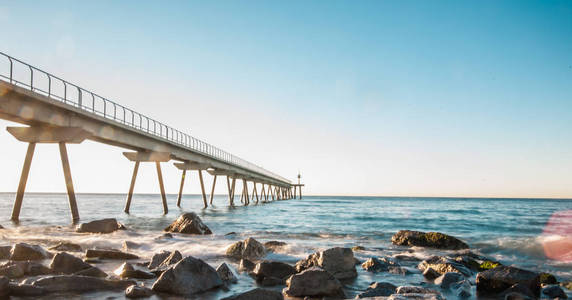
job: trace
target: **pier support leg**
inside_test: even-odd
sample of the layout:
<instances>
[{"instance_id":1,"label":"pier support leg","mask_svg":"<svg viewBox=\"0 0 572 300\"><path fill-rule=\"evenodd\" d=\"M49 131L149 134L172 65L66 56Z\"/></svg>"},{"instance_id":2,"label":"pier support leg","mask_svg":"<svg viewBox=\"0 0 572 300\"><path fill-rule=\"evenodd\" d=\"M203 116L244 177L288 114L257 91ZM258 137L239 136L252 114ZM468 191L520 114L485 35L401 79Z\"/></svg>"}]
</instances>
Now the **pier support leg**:
<instances>
[{"instance_id":1,"label":"pier support leg","mask_svg":"<svg viewBox=\"0 0 572 300\"><path fill-rule=\"evenodd\" d=\"M202 170L198 170L199 177L201 188L203 201L204 203L204 208L206 208L208 207L206 195L205 191L203 178L202 174Z\"/></svg>"},{"instance_id":2,"label":"pier support leg","mask_svg":"<svg viewBox=\"0 0 572 300\"><path fill-rule=\"evenodd\" d=\"M183 170L182 173L181 181L180 186L177 202L177 206L180 207L181 207L181 202L183 191L184 184L186 175L186 170Z\"/></svg>"},{"instance_id":3,"label":"pier support leg","mask_svg":"<svg viewBox=\"0 0 572 300\"><path fill-rule=\"evenodd\" d=\"M168 213L168 209L165 191L163 181L161 168L160 163L159 161L155 162L159 183L162 200L163 207L164 211L164 215Z\"/></svg>"},{"instance_id":4,"label":"pier support leg","mask_svg":"<svg viewBox=\"0 0 572 300\"><path fill-rule=\"evenodd\" d=\"M131 181L129 191L127 196L126 203L124 211L125 213L129 213L131 201L132 199L134 188L136 180L140 162L138 161L136 161L134 167Z\"/></svg>"},{"instance_id":5,"label":"pier support leg","mask_svg":"<svg viewBox=\"0 0 572 300\"><path fill-rule=\"evenodd\" d=\"M234 206L235 190L236 182L236 178L233 177L232 179L231 190L232 194L231 199L231 205Z\"/></svg>"},{"instance_id":6,"label":"pier support leg","mask_svg":"<svg viewBox=\"0 0 572 300\"><path fill-rule=\"evenodd\" d=\"M245 196L245 200L244 204L245 206L249 205L249 201L248 186L247 182L244 178L243 181L243 183Z\"/></svg>"},{"instance_id":7,"label":"pier support leg","mask_svg":"<svg viewBox=\"0 0 572 300\"><path fill-rule=\"evenodd\" d=\"M33 157L34 152L36 143L28 143L28 147L20 179L16 197L13 208L11 220L16 222L19 220L19 216L23 200L23 198L26 186L30 168Z\"/></svg>"},{"instance_id":8,"label":"pier support leg","mask_svg":"<svg viewBox=\"0 0 572 300\"><path fill-rule=\"evenodd\" d=\"M296 196L296 188L294 185L293 193L293 197L295 200Z\"/></svg>"},{"instance_id":9,"label":"pier support leg","mask_svg":"<svg viewBox=\"0 0 572 300\"><path fill-rule=\"evenodd\" d=\"M226 176L227 185L228 197L229 201L229 205L233 206L232 205L232 195L230 181L229 176Z\"/></svg>"},{"instance_id":10,"label":"pier support leg","mask_svg":"<svg viewBox=\"0 0 572 300\"><path fill-rule=\"evenodd\" d=\"M275 198L273 189L271 185L269 186L269 190L270 192L272 197L272 201L275 201Z\"/></svg>"},{"instance_id":11,"label":"pier support leg","mask_svg":"<svg viewBox=\"0 0 572 300\"><path fill-rule=\"evenodd\" d=\"M263 202L266 202L265 197L265 187L263 182L262 184L262 188L261 195L260 195Z\"/></svg>"},{"instance_id":12,"label":"pier support leg","mask_svg":"<svg viewBox=\"0 0 572 300\"><path fill-rule=\"evenodd\" d=\"M212 187L210 197L210 202L209 202L212 207L213 201L213 200L215 188L216 183L217 175L214 175Z\"/></svg>"},{"instance_id":13,"label":"pier support leg","mask_svg":"<svg viewBox=\"0 0 572 300\"><path fill-rule=\"evenodd\" d=\"M253 181L254 189L253 188L254 195L256 198L256 204L260 203L259 202L259 197L257 191L256 184L257 183Z\"/></svg>"},{"instance_id":14,"label":"pier support leg","mask_svg":"<svg viewBox=\"0 0 572 300\"><path fill-rule=\"evenodd\" d=\"M63 170L66 183L66 187L68 195L69 204L72 217L72 222L75 223L79 220L79 214L75 195L72 178L67 151L66 144L63 142L59 142L59 147Z\"/></svg>"},{"instance_id":15,"label":"pier support leg","mask_svg":"<svg viewBox=\"0 0 572 300\"><path fill-rule=\"evenodd\" d=\"M299 198L301 201L302 197L302 188L303 187L299 186Z\"/></svg>"}]
</instances>

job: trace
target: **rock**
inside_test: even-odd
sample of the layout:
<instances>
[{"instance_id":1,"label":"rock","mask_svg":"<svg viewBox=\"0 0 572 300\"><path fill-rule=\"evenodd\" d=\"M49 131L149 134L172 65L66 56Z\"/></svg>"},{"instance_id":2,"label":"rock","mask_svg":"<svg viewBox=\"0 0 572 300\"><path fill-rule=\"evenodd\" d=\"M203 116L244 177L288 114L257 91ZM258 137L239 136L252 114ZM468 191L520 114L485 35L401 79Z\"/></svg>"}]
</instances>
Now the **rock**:
<instances>
[{"instance_id":1,"label":"rock","mask_svg":"<svg viewBox=\"0 0 572 300\"><path fill-rule=\"evenodd\" d=\"M12 246L0 246L0 259L9 259L11 255L11 252Z\"/></svg>"},{"instance_id":2,"label":"rock","mask_svg":"<svg viewBox=\"0 0 572 300\"><path fill-rule=\"evenodd\" d=\"M43 288L48 292L77 292L98 291L107 290L124 289L135 283L129 280L109 280L93 277L73 275L56 275L54 276L43 277L31 283L34 286Z\"/></svg>"},{"instance_id":3,"label":"rock","mask_svg":"<svg viewBox=\"0 0 572 300\"><path fill-rule=\"evenodd\" d=\"M345 298L341 283L330 273L318 267L312 267L305 270L300 273L293 275L286 281L287 286L283 291L283 295L291 297L303 297L307 296L314 297L334 297Z\"/></svg>"},{"instance_id":4,"label":"rock","mask_svg":"<svg viewBox=\"0 0 572 300\"><path fill-rule=\"evenodd\" d=\"M49 248L49 250L59 251L74 252L80 252L82 251L82 247L80 245L69 242L61 242L56 245Z\"/></svg>"},{"instance_id":5,"label":"rock","mask_svg":"<svg viewBox=\"0 0 572 300\"><path fill-rule=\"evenodd\" d=\"M217 268L216 271L221 279L224 283L234 283L238 282L238 280L236 276L230 267L225 263L221 263Z\"/></svg>"},{"instance_id":6,"label":"rock","mask_svg":"<svg viewBox=\"0 0 572 300\"><path fill-rule=\"evenodd\" d=\"M250 237L243 241L239 241L229 246L226 251L226 255L238 259L258 259L264 256L266 251L263 245L255 239Z\"/></svg>"},{"instance_id":7,"label":"rock","mask_svg":"<svg viewBox=\"0 0 572 300\"><path fill-rule=\"evenodd\" d=\"M150 269L154 269L158 267L165 259L171 255L171 252L169 251L165 251L164 249L164 251L154 254L152 258L150 263L148 264L148 268Z\"/></svg>"},{"instance_id":8,"label":"rock","mask_svg":"<svg viewBox=\"0 0 572 300\"><path fill-rule=\"evenodd\" d=\"M421 271L425 271L428 267L433 269L440 274L444 274L448 272L457 272L462 274L467 277L472 275L472 272L462 264L454 260L445 257L434 256L430 258L421 262L418 267Z\"/></svg>"},{"instance_id":9,"label":"rock","mask_svg":"<svg viewBox=\"0 0 572 300\"><path fill-rule=\"evenodd\" d=\"M86 269L93 267L81 259L65 252L58 252L53 258L50 265L50 268L54 274L72 274L80 271Z\"/></svg>"},{"instance_id":10,"label":"rock","mask_svg":"<svg viewBox=\"0 0 572 300\"><path fill-rule=\"evenodd\" d=\"M72 275L88 276L91 277L105 278L109 275L97 267L91 267L77 272Z\"/></svg>"},{"instance_id":11,"label":"rock","mask_svg":"<svg viewBox=\"0 0 572 300\"><path fill-rule=\"evenodd\" d=\"M387 300L443 300L443 297L439 294L432 294L412 293L408 293L406 294L394 294L388 297Z\"/></svg>"},{"instance_id":12,"label":"rock","mask_svg":"<svg viewBox=\"0 0 572 300\"><path fill-rule=\"evenodd\" d=\"M372 257L362 264L362 268L367 271L374 272L387 272L395 274L400 274L404 275L410 272L403 268L397 263L390 258L382 257L380 258Z\"/></svg>"},{"instance_id":13,"label":"rock","mask_svg":"<svg viewBox=\"0 0 572 300\"><path fill-rule=\"evenodd\" d=\"M86 223L80 224L75 232L84 233L102 233L104 234L111 233L120 229L124 228L122 224L118 223L116 219L112 218L97 220Z\"/></svg>"},{"instance_id":14,"label":"rock","mask_svg":"<svg viewBox=\"0 0 572 300\"><path fill-rule=\"evenodd\" d=\"M509 297L508 295L514 299L535 299L537 298L534 294L530 289L529 287L523 284L519 283L520 284L515 284L510 287L502 292L500 295L501 297L504 296L505 298Z\"/></svg>"},{"instance_id":15,"label":"rock","mask_svg":"<svg viewBox=\"0 0 572 300\"><path fill-rule=\"evenodd\" d=\"M211 230L204 224L197 214L190 212L191 213L186 213L182 215L175 221L166 228L165 227L165 231L171 232L175 232L189 234L199 234L201 235L212 234Z\"/></svg>"},{"instance_id":16,"label":"rock","mask_svg":"<svg viewBox=\"0 0 572 300\"><path fill-rule=\"evenodd\" d=\"M453 285L455 289L455 295L459 298L469 298L471 295L471 286L469 282L470 281L464 280L461 282Z\"/></svg>"},{"instance_id":17,"label":"rock","mask_svg":"<svg viewBox=\"0 0 572 300\"><path fill-rule=\"evenodd\" d=\"M29 276L34 276L50 274L51 272L50 268L47 267L40 263L32 261L9 261L0 265L0 275L5 276L12 279L21 277L26 275Z\"/></svg>"},{"instance_id":18,"label":"rock","mask_svg":"<svg viewBox=\"0 0 572 300\"><path fill-rule=\"evenodd\" d=\"M137 259L140 258L136 255L112 249L108 250L96 249L88 249L84 255L88 258L113 259L119 259L124 260Z\"/></svg>"},{"instance_id":19,"label":"rock","mask_svg":"<svg viewBox=\"0 0 572 300\"><path fill-rule=\"evenodd\" d=\"M539 282L542 284L558 284L558 282L554 275L547 273L541 273L540 275Z\"/></svg>"},{"instance_id":20,"label":"rock","mask_svg":"<svg viewBox=\"0 0 572 300\"><path fill-rule=\"evenodd\" d=\"M272 261L264 261L257 264L253 271L254 276L258 282L262 282L266 286L270 286L274 285L283 284L287 278L291 275L296 273L296 269L292 266L288 264L282 262Z\"/></svg>"},{"instance_id":21,"label":"rock","mask_svg":"<svg viewBox=\"0 0 572 300\"><path fill-rule=\"evenodd\" d=\"M562 282L561 285L567 289L570 290L572 290L572 281L567 281L569 282Z\"/></svg>"},{"instance_id":22,"label":"rock","mask_svg":"<svg viewBox=\"0 0 572 300\"><path fill-rule=\"evenodd\" d=\"M125 262L118 268L113 272L118 276L123 279L125 278L142 279L148 279L155 278L155 274L152 273L139 268L132 265L132 264Z\"/></svg>"},{"instance_id":23,"label":"rock","mask_svg":"<svg viewBox=\"0 0 572 300\"><path fill-rule=\"evenodd\" d=\"M278 250L279 250L287 245L285 242L279 241L269 241L264 243L264 248L269 251L275 252Z\"/></svg>"},{"instance_id":24,"label":"rock","mask_svg":"<svg viewBox=\"0 0 572 300\"><path fill-rule=\"evenodd\" d=\"M432 267L428 267L423 271L423 275L426 279L431 280L433 280L440 276L441 274L433 269Z\"/></svg>"},{"instance_id":25,"label":"rock","mask_svg":"<svg viewBox=\"0 0 572 300\"><path fill-rule=\"evenodd\" d=\"M566 294L560 287L556 285L552 285L552 286L547 287L542 290L542 293L550 298L555 298L566 299L568 298Z\"/></svg>"},{"instance_id":26,"label":"rock","mask_svg":"<svg viewBox=\"0 0 572 300\"><path fill-rule=\"evenodd\" d=\"M223 285L222 281L215 269L203 261L190 256L188 256L166 270L155 282L152 287L153 291L181 295L185 296L209 290Z\"/></svg>"},{"instance_id":27,"label":"rock","mask_svg":"<svg viewBox=\"0 0 572 300\"><path fill-rule=\"evenodd\" d=\"M530 289L533 293L536 296L540 294L540 289L539 274L529 271L507 266L498 266L498 267L478 273L476 279L478 293L489 294L499 293L507 289L516 284L522 284Z\"/></svg>"},{"instance_id":28,"label":"rock","mask_svg":"<svg viewBox=\"0 0 572 300\"><path fill-rule=\"evenodd\" d=\"M448 272L435 279L435 284L440 286L440 288L445 289L449 289L453 284L464 280L464 276L462 274L455 272Z\"/></svg>"},{"instance_id":29,"label":"rock","mask_svg":"<svg viewBox=\"0 0 572 300\"><path fill-rule=\"evenodd\" d=\"M14 296L29 297L40 296L45 294L46 293L45 289L41 287L37 287L30 284L10 284L9 288L10 290L10 295Z\"/></svg>"},{"instance_id":30,"label":"rock","mask_svg":"<svg viewBox=\"0 0 572 300\"><path fill-rule=\"evenodd\" d=\"M0 265L0 276L4 277L5 276L12 279L23 277L25 275L25 271L22 266L21 264L17 264L16 262L6 262Z\"/></svg>"},{"instance_id":31,"label":"rock","mask_svg":"<svg viewBox=\"0 0 572 300\"><path fill-rule=\"evenodd\" d=\"M10 287L9 283L10 283L9 279L4 276L0 276L0 297L4 297L10 294Z\"/></svg>"},{"instance_id":32,"label":"rock","mask_svg":"<svg viewBox=\"0 0 572 300\"><path fill-rule=\"evenodd\" d=\"M241 259L239 263L239 269L238 267L239 272L249 272L253 271L256 265L251 261L247 259Z\"/></svg>"},{"instance_id":33,"label":"rock","mask_svg":"<svg viewBox=\"0 0 572 300\"><path fill-rule=\"evenodd\" d=\"M425 232L405 230L401 230L392 236L392 243L396 245L413 246L428 247L440 249L457 250L464 249L468 249L469 247L466 243L452 236L437 232Z\"/></svg>"},{"instance_id":34,"label":"rock","mask_svg":"<svg viewBox=\"0 0 572 300\"><path fill-rule=\"evenodd\" d=\"M415 286L401 286L396 289L396 294L440 294L438 291L431 289Z\"/></svg>"},{"instance_id":35,"label":"rock","mask_svg":"<svg viewBox=\"0 0 572 300\"><path fill-rule=\"evenodd\" d=\"M178 262L183 258L181 253L177 250L175 250L166 257L155 269L158 269L163 270L167 268L172 265L176 264Z\"/></svg>"},{"instance_id":36,"label":"rock","mask_svg":"<svg viewBox=\"0 0 572 300\"><path fill-rule=\"evenodd\" d=\"M337 247L315 253L310 255L304 260L299 261L296 265L296 270L299 272L314 266L318 266L331 274L338 279L348 279L357 277L357 272L355 268L355 261L352 250L348 248L343 248Z\"/></svg>"},{"instance_id":37,"label":"rock","mask_svg":"<svg viewBox=\"0 0 572 300\"><path fill-rule=\"evenodd\" d=\"M222 300L282 300L283 296L280 292L269 290L259 288L255 288L246 292L221 299Z\"/></svg>"},{"instance_id":38,"label":"rock","mask_svg":"<svg viewBox=\"0 0 572 300\"><path fill-rule=\"evenodd\" d=\"M354 246L350 249L353 249L351 250L355 252L356 251L361 251L365 250L365 247L361 246L357 245L359 246Z\"/></svg>"},{"instance_id":39,"label":"rock","mask_svg":"<svg viewBox=\"0 0 572 300\"><path fill-rule=\"evenodd\" d=\"M10 253L10 259L17 261L36 260L40 260L49 258L49 254L42 247L38 245L32 245L24 243L18 243L13 245Z\"/></svg>"},{"instance_id":40,"label":"rock","mask_svg":"<svg viewBox=\"0 0 572 300\"><path fill-rule=\"evenodd\" d=\"M376 282L369 286L366 291L363 292L359 294L356 298L376 297L384 296L382 297L389 296L395 293L397 288L396 286L390 283L384 282Z\"/></svg>"},{"instance_id":41,"label":"rock","mask_svg":"<svg viewBox=\"0 0 572 300\"><path fill-rule=\"evenodd\" d=\"M483 271L495 268L500 265L501 265L500 263L487 260L485 261L483 261L478 267L478 271Z\"/></svg>"},{"instance_id":42,"label":"rock","mask_svg":"<svg viewBox=\"0 0 572 300\"><path fill-rule=\"evenodd\" d=\"M149 297L153 295L153 291L150 289L146 287L135 285L130 285L125 291L125 296L128 298L144 298Z\"/></svg>"},{"instance_id":43,"label":"rock","mask_svg":"<svg viewBox=\"0 0 572 300\"><path fill-rule=\"evenodd\" d=\"M142 246L142 244L130 241L124 241L122 245L122 247L124 250L137 249L141 248Z\"/></svg>"},{"instance_id":44,"label":"rock","mask_svg":"<svg viewBox=\"0 0 572 300\"><path fill-rule=\"evenodd\" d=\"M507 294L506 294L504 298L506 300L534 300L537 298L535 297L530 297L516 292L512 292Z\"/></svg>"}]
</instances>

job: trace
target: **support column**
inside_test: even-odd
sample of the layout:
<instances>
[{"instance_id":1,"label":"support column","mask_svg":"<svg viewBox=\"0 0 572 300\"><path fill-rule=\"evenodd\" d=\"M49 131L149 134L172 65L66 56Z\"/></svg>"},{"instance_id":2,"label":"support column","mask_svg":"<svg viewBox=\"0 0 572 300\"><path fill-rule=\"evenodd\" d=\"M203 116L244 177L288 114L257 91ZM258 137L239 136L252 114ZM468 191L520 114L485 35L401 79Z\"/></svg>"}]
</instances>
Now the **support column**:
<instances>
[{"instance_id":1,"label":"support column","mask_svg":"<svg viewBox=\"0 0 572 300\"><path fill-rule=\"evenodd\" d=\"M236 179L234 176L232 179L231 191L232 191L231 201L231 205L234 206L235 190Z\"/></svg>"},{"instance_id":2,"label":"support column","mask_svg":"<svg viewBox=\"0 0 572 300\"><path fill-rule=\"evenodd\" d=\"M13 208L11 220L16 222L19 220L19 216L23 200L23 198L32 161L36 143L32 142L28 143L28 147L23 167L15 200Z\"/></svg>"},{"instance_id":3,"label":"support column","mask_svg":"<svg viewBox=\"0 0 572 300\"><path fill-rule=\"evenodd\" d=\"M243 179L243 183L245 195L245 204L244 204L245 206L249 205L249 200L248 187L246 179Z\"/></svg>"},{"instance_id":4,"label":"support column","mask_svg":"<svg viewBox=\"0 0 572 300\"><path fill-rule=\"evenodd\" d=\"M157 173L159 183L163 206L164 214L166 214L168 213L168 209L165 191L163 181L160 163L159 161L155 161Z\"/></svg>"},{"instance_id":5,"label":"support column","mask_svg":"<svg viewBox=\"0 0 572 300\"><path fill-rule=\"evenodd\" d=\"M73 184L69 162L66 146L65 142L59 142L59 147L63 170L66 183L66 187L68 195L69 204L72 217L72 222L75 223L79 220L79 215Z\"/></svg>"},{"instance_id":6,"label":"support column","mask_svg":"<svg viewBox=\"0 0 572 300\"><path fill-rule=\"evenodd\" d=\"M214 175L213 180L213 181L210 197L210 204L212 207L213 201L213 200L215 188L216 183L217 175Z\"/></svg>"},{"instance_id":7,"label":"support column","mask_svg":"<svg viewBox=\"0 0 572 300\"><path fill-rule=\"evenodd\" d=\"M275 198L273 189L271 185L270 184L269 189L272 197L272 201L275 201Z\"/></svg>"},{"instance_id":8,"label":"support column","mask_svg":"<svg viewBox=\"0 0 572 300\"><path fill-rule=\"evenodd\" d=\"M199 177L200 181L201 188L203 201L204 203L204 208L208 208L207 201L204 185L202 173L202 170L198 170Z\"/></svg>"},{"instance_id":9,"label":"support column","mask_svg":"<svg viewBox=\"0 0 572 300\"><path fill-rule=\"evenodd\" d=\"M261 198L263 202L266 202L265 197L265 187L263 182L262 185Z\"/></svg>"},{"instance_id":10,"label":"support column","mask_svg":"<svg viewBox=\"0 0 572 300\"><path fill-rule=\"evenodd\" d=\"M256 204L260 203L259 202L259 199L256 186L256 182L254 181L253 180L254 190L253 188L254 195L256 198Z\"/></svg>"},{"instance_id":11,"label":"support column","mask_svg":"<svg viewBox=\"0 0 572 300\"><path fill-rule=\"evenodd\" d=\"M140 162L136 160L135 165L133 171L132 178L128 194L126 201L126 204L124 210L125 213L129 213L131 201L132 199L134 188L139 167Z\"/></svg>"},{"instance_id":12,"label":"support column","mask_svg":"<svg viewBox=\"0 0 572 300\"><path fill-rule=\"evenodd\" d=\"M182 173L180 187L177 202L177 206L180 207L181 207L181 202L183 191L184 184L186 175L186 170L183 170Z\"/></svg>"},{"instance_id":13,"label":"support column","mask_svg":"<svg viewBox=\"0 0 572 300\"><path fill-rule=\"evenodd\" d=\"M228 174L226 177L227 187L229 203L229 205L233 206L232 195L230 181Z\"/></svg>"},{"instance_id":14,"label":"support column","mask_svg":"<svg viewBox=\"0 0 572 300\"><path fill-rule=\"evenodd\" d=\"M299 198L301 201L302 197L302 186L299 186Z\"/></svg>"}]
</instances>

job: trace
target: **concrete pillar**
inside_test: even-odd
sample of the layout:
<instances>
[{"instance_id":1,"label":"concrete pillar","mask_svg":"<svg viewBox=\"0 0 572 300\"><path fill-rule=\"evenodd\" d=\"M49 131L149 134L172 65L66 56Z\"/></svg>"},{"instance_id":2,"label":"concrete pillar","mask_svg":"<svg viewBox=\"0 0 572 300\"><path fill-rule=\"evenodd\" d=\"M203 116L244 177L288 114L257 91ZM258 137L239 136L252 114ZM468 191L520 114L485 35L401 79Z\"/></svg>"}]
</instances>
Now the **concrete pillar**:
<instances>
[{"instance_id":1,"label":"concrete pillar","mask_svg":"<svg viewBox=\"0 0 572 300\"><path fill-rule=\"evenodd\" d=\"M155 161L157 173L158 178L161 195L164 213L165 214L169 213L168 212L168 208L167 204L166 195L164 187L163 179L162 174L160 163L159 161Z\"/></svg>"},{"instance_id":2,"label":"concrete pillar","mask_svg":"<svg viewBox=\"0 0 572 300\"><path fill-rule=\"evenodd\" d=\"M245 196L245 200L244 204L245 206L249 205L249 198L248 191L248 187L246 179L243 179L243 183Z\"/></svg>"},{"instance_id":3,"label":"concrete pillar","mask_svg":"<svg viewBox=\"0 0 572 300\"><path fill-rule=\"evenodd\" d=\"M16 222L19 220L19 216L23 200L23 198L32 161L36 143L32 142L28 143L28 147L23 167L15 200L13 208L11 220Z\"/></svg>"},{"instance_id":4,"label":"concrete pillar","mask_svg":"<svg viewBox=\"0 0 572 300\"><path fill-rule=\"evenodd\" d=\"M226 177L227 187L229 203L229 205L233 206L231 205L233 205L232 196L230 180L229 177L231 177L227 175Z\"/></svg>"},{"instance_id":5,"label":"concrete pillar","mask_svg":"<svg viewBox=\"0 0 572 300\"><path fill-rule=\"evenodd\" d=\"M73 184L69 162L66 145L65 142L60 142L59 145L60 153L66 186L71 214L73 223L77 223L79 220L79 214Z\"/></svg>"},{"instance_id":6,"label":"concrete pillar","mask_svg":"<svg viewBox=\"0 0 572 300\"><path fill-rule=\"evenodd\" d=\"M232 198L231 202L231 205L234 206L235 190L236 178L233 177L232 182L231 189L232 193L231 200Z\"/></svg>"},{"instance_id":7,"label":"concrete pillar","mask_svg":"<svg viewBox=\"0 0 572 300\"><path fill-rule=\"evenodd\" d=\"M181 202L183 191L184 184L186 175L186 170L182 170L182 174L181 179L179 192L177 200L177 206L180 207L181 207Z\"/></svg>"},{"instance_id":8,"label":"concrete pillar","mask_svg":"<svg viewBox=\"0 0 572 300\"><path fill-rule=\"evenodd\" d=\"M216 183L217 175L214 175L213 180L213 181L210 197L210 204L212 207L213 201L213 200L215 188Z\"/></svg>"},{"instance_id":9,"label":"concrete pillar","mask_svg":"<svg viewBox=\"0 0 572 300\"><path fill-rule=\"evenodd\" d=\"M155 162L158 179L162 201L164 215L168 213L168 209L161 169L160 162L166 162L170 160L170 153L162 152L123 152L124 156L131 161L135 162L135 165L129 190L124 211L128 214L130 210L130 206L139 166L140 162Z\"/></svg>"},{"instance_id":10,"label":"concrete pillar","mask_svg":"<svg viewBox=\"0 0 572 300\"><path fill-rule=\"evenodd\" d=\"M132 199L134 188L139 167L140 162L138 161L136 161L134 167L131 181L129 191L127 197L125 206L124 211L125 213L129 213L131 201Z\"/></svg>"},{"instance_id":11,"label":"concrete pillar","mask_svg":"<svg viewBox=\"0 0 572 300\"><path fill-rule=\"evenodd\" d=\"M254 195L256 198L256 204L260 203L259 202L259 199L256 186L256 182L254 180L253 182L254 187L253 189Z\"/></svg>"},{"instance_id":12,"label":"concrete pillar","mask_svg":"<svg viewBox=\"0 0 572 300\"><path fill-rule=\"evenodd\" d=\"M207 201L204 185L202 173L202 170L198 170L199 177L201 188L203 201L204 203L204 208L208 208Z\"/></svg>"}]
</instances>

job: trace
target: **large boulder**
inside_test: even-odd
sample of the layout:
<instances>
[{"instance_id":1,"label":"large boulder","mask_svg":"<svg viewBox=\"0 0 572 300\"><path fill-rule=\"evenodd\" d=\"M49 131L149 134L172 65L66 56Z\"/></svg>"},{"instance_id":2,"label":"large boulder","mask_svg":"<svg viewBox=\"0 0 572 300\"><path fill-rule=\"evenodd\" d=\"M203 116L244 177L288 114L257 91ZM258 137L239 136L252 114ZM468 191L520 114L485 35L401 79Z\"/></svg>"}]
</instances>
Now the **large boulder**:
<instances>
[{"instance_id":1,"label":"large boulder","mask_svg":"<svg viewBox=\"0 0 572 300\"><path fill-rule=\"evenodd\" d=\"M80 233L101 233L105 234L114 232L125 227L112 217L107 219L97 220L86 223L83 223L79 225L76 231Z\"/></svg>"},{"instance_id":2,"label":"large boulder","mask_svg":"<svg viewBox=\"0 0 572 300\"><path fill-rule=\"evenodd\" d=\"M95 277L72 275L55 275L53 276L43 277L36 280L31 285L44 288L48 292L79 292L96 291L109 290L124 289L131 285L136 284L132 281L128 280L108 280Z\"/></svg>"},{"instance_id":3,"label":"large boulder","mask_svg":"<svg viewBox=\"0 0 572 300\"><path fill-rule=\"evenodd\" d=\"M135 285L130 285L125 291L125 296L128 298L144 298L149 297L153 295L153 291L147 287Z\"/></svg>"},{"instance_id":4,"label":"large boulder","mask_svg":"<svg viewBox=\"0 0 572 300\"><path fill-rule=\"evenodd\" d=\"M228 297L223 298L220 300L282 300L284 297L280 292L269 290L259 288L255 288L246 292Z\"/></svg>"},{"instance_id":5,"label":"large boulder","mask_svg":"<svg viewBox=\"0 0 572 300\"><path fill-rule=\"evenodd\" d=\"M478 273L476 278L477 290L479 294L494 294L502 292L507 289L516 284L521 284L529 288L536 296L540 295L540 289L539 274L534 272L529 271L509 266L498 266L498 267Z\"/></svg>"},{"instance_id":6,"label":"large boulder","mask_svg":"<svg viewBox=\"0 0 572 300\"><path fill-rule=\"evenodd\" d=\"M223 282L214 268L203 261L199 259L190 256L183 259L163 272L159 278L155 282L152 287L154 291L186 296L205 291L222 286Z\"/></svg>"},{"instance_id":7,"label":"large boulder","mask_svg":"<svg viewBox=\"0 0 572 300\"><path fill-rule=\"evenodd\" d=\"M390 283L384 282L376 282L371 285L363 292L357 295L357 298L380 297L384 297L389 296L395 293L397 288L396 286Z\"/></svg>"},{"instance_id":8,"label":"large boulder","mask_svg":"<svg viewBox=\"0 0 572 300\"><path fill-rule=\"evenodd\" d=\"M236 283L238 280L236 276L230 267L225 263L221 263L217 268L216 271L223 282L228 284L229 283Z\"/></svg>"},{"instance_id":9,"label":"large boulder","mask_svg":"<svg viewBox=\"0 0 572 300\"><path fill-rule=\"evenodd\" d=\"M465 276L470 276L473 274L470 269L469 269L461 263L447 257L433 256L419 263L418 268L419 269L424 272L426 269L430 268L434 270L440 274L444 274L448 272L455 272L463 274Z\"/></svg>"},{"instance_id":10,"label":"large boulder","mask_svg":"<svg viewBox=\"0 0 572 300\"><path fill-rule=\"evenodd\" d=\"M253 271L256 280L266 286L272 285L283 284L288 277L296 273L296 269L292 266L288 264L282 262L272 261L262 261L256 265Z\"/></svg>"},{"instance_id":11,"label":"large boulder","mask_svg":"<svg viewBox=\"0 0 572 300\"><path fill-rule=\"evenodd\" d=\"M387 272L395 274L402 274L404 275L410 272L403 268L397 262L390 258L384 257L379 258L375 257L371 257L365 262L360 266L367 271L374 272Z\"/></svg>"},{"instance_id":12,"label":"large boulder","mask_svg":"<svg viewBox=\"0 0 572 300\"><path fill-rule=\"evenodd\" d=\"M265 242L264 245L265 249L269 251L275 252L287 246L287 243L280 241L267 241L269 242Z\"/></svg>"},{"instance_id":13,"label":"large boulder","mask_svg":"<svg viewBox=\"0 0 572 300\"><path fill-rule=\"evenodd\" d=\"M51 262L50 267L53 273L58 274L72 274L92 267L91 265L85 262L81 259L65 252L58 252L53 258Z\"/></svg>"},{"instance_id":14,"label":"large boulder","mask_svg":"<svg viewBox=\"0 0 572 300\"><path fill-rule=\"evenodd\" d=\"M262 257L266 254L266 250L262 244L253 238L249 237L243 241L239 241L229 246L226 251L226 255L238 259L258 259Z\"/></svg>"},{"instance_id":15,"label":"large boulder","mask_svg":"<svg viewBox=\"0 0 572 300\"><path fill-rule=\"evenodd\" d=\"M318 267L312 267L305 270L300 273L293 275L286 281L287 286L283 291L284 295L291 297L332 297L345 298L345 293L343 292L342 285L332 274Z\"/></svg>"},{"instance_id":16,"label":"large boulder","mask_svg":"<svg viewBox=\"0 0 572 300\"><path fill-rule=\"evenodd\" d=\"M428 247L432 248L453 250L468 249L469 247L466 243L452 236L437 232L425 232L405 230L401 230L392 236L392 243L396 245Z\"/></svg>"},{"instance_id":17,"label":"large boulder","mask_svg":"<svg viewBox=\"0 0 572 300\"><path fill-rule=\"evenodd\" d=\"M136 259L140 258L136 255L129 253L128 253L113 249L88 249L85 254L86 258L90 258L111 259L128 260L132 259Z\"/></svg>"},{"instance_id":18,"label":"large boulder","mask_svg":"<svg viewBox=\"0 0 572 300\"><path fill-rule=\"evenodd\" d=\"M203 235L212 234L211 230L202 221L196 213L190 212L191 213L186 213L182 215L165 229L165 231L171 232L175 232L189 234L198 234Z\"/></svg>"},{"instance_id":19,"label":"large boulder","mask_svg":"<svg viewBox=\"0 0 572 300\"><path fill-rule=\"evenodd\" d=\"M138 266L135 266L129 263L125 262L118 268L114 271L115 274L121 278L143 279L147 279L156 278L155 274L152 273Z\"/></svg>"},{"instance_id":20,"label":"large boulder","mask_svg":"<svg viewBox=\"0 0 572 300\"><path fill-rule=\"evenodd\" d=\"M306 259L297 262L296 269L299 272L312 267L317 266L328 272L338 279L348 279L357 277L357 272L355 266L355 260L353 252L350 248L345 248L335 247L309 255Z\"/></svg>"},{"instance_id":21,"label":"large boulder","mask_svg":"<svg viewBox=\"0 0 572 300\"><path fill-rule=\"evenodd\" d=\"M49 258L50 254L39 245L32 245L24 243L17 243L11 247L10 258L12 260L19 261L36 260L40 260Z\"/></svg>"}]
</instances>

